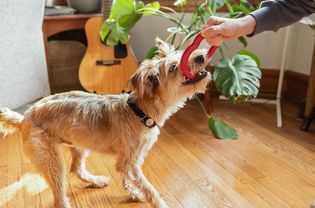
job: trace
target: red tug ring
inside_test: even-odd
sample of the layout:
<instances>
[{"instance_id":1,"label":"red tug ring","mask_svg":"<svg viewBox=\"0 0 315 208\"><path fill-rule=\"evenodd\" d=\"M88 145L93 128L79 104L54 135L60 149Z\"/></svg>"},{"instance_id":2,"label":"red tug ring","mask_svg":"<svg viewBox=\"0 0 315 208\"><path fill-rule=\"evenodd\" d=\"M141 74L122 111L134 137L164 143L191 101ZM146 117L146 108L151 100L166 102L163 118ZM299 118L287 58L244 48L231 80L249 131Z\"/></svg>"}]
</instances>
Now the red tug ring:
<instances>
[{"instance_id":1,"label":"red tug ring","mask_svg":"<svg viewBox=\"0 0 315 208\"><path fill-rule=\"evenodd\" d=\"M180 61L180 69L182 70L183 74L186 78L193 79L196 77L197 73L196 74L192 74L188 65L188 61L190 56L193 51L197 49L204 38L201 34L200 32L195 38L191 44L187 47L183 53L183 54ZM218 47L219 46L211 46L207 54L207 59L211 58L215 52Z\"/></svg>"}]
</instances>

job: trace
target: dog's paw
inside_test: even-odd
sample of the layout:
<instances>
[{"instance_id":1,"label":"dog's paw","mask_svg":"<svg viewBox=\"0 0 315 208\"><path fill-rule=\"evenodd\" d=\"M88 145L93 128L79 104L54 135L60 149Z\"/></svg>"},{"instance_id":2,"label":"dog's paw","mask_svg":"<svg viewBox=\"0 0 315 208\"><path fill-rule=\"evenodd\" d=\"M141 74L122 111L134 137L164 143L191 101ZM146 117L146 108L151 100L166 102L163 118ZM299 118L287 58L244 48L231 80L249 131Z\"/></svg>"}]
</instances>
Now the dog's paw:
<instances>
[{"instance_id":1,"label":"dog's paw","mask_svg":"<svg viewBox=\"0 0 315 208\"><path fill-rule=\"evenodd\" d=\"M154 202L156 208L169 208L169 207L164 200L160 199L162 200L160 200L156 202Z\"/></svg>"},{"instance_id":2,"label":"dog's paw","mask_svg":"<svg viewBox=\"0 0 315 208\"><path fill-rule=\"evenodd\" d=\"M107 176L97 176L93 177L92 187L96 188L100 188L108 185L110 180Z\"/></svg>"},{"instance_id":3,"label":"dog's paw","mask_svg":"<svg viewBox=\"0 0 315 208\"><path fill-rule=\"evenodd\" d=\"M140 191L136 191L129 194L131 194L131 197L133 201L142 202L142 203L146 201L146 199L143 193L139 192Z\"/></svg>"},{"instance_id":4,"label":"dog's paw","mask_svg":"<svg viewBox=\"0 0 315 208\"><path fill-rule=\"evenodd\" d=\"M54 207L57 208L71 208L70 202L68 198L66 197L64 197L62 201L55 202L55 203Z\"/></svg>"},{"instance_id":5,"label":"dog's paw","mask_svg":"<svg viewBox=\"0 0 315 208\"><path fill-rule=\"evenodd\" d=\"M135 185L129 182L130 181L125 180L123 183L124 187L130 194L133 201L141 202L145 202L146 200L145 195L142 193L141 193L139 189L134 186Z\"/></svg>"}]
</instances>

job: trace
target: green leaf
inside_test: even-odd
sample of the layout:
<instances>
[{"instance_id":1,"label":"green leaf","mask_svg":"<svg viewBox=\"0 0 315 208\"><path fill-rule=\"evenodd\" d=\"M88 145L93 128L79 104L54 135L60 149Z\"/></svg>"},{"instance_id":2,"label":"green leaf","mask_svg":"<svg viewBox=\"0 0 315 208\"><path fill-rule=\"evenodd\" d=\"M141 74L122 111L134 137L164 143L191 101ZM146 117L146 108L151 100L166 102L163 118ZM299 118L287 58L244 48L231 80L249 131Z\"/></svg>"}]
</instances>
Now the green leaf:
<instances>
[{"instance_id":1,"label":"green leaf","mask_svg":"<svg viewBox=\"0 0 315 208\"><path fill-rule=\"evenodd\" d=\"M179 27L170 27L166 29L168 30L167 31L170 33L183 33L183 29Z\"/></svg>"},{"instance_id":2,"label":"green leaf","mask_svg":"<svg viewBox=\"0 0 315 208\"><path fill-rule=\"evenodd\" d=\"M254 59L253 60L250 56L237 54L231 60L226 58L222 59L215 65L215 69L213 74L213 78L215 82L216 87L224 96L228 98L233 97L238 97L244 95L246 98L255 97L257 96L259 87L260 86L261 72L258 67Z\"/></svg>"},{"instance_id":3,"label":"green leaf","mask_svg":"<svg viewBox=\"0 0 315 208\"><path fill-rule=\"evenodd\" d=\"M208 125L214 135L219 139L237 139L237 134L236 130L230 127L226 124L217 119L216 117L212 116L211 117L208 121Z\"/></svg>"},{"instance_id":4,"label":"green leaf","mask_svg":"<svg viewBox=\"0 0 315 208\"><path fill-rule=\"evenodd\" d=\"M241 36L237 39L243 44L244 48L247 47L248 44L246 38L243 36Z\"/></svg>"},{"instance_id":5,"label":"green leaf","mask_svg":"<svg viewBox=\"0 0 315 208\"><path fill-rule=\"evenodd\" d=\"M232 8L234 12L242 12L243 10L242 9L239 5L235 4L231 6L233 7Z\"/></svg>"},{"instance_id":6,"label":"green leaf","mask_svg":"<svg viewBox=\"0 0 315 208\"><path fill-rule=\"evenodd\" d=\"M213 0L212 4L213 6L212 7L212 11L215 11L223 7L226 1L227 0Z\"/></svg>"},{"instance_id":7,"label":"green leaf","mask_svg":"<svg viewBox=\"0 0 315 208\"><path fill-rule=\"evenodd\" d=\"M242 10L245 14L249 13L255 9L254 7L249 1L245 0L240 0L240 6Z\"/></svg>"},{"instance_id":8,"label":"green leaf","mask_svg":"<svg viewBox=\"0 0 315 208\"><path fill-rule=\"evenodd\" d=\"M153 2L146 4L140 1L136 4L135 0L114 0L109 17L109 19L104 22L102 28L100 32L100 36L103 42L106 37L106 44L111 45L117 45L119 41L124 44L128 41L128 35L130 30L139 20L142 16L146 16L154 14L160 8L160 4L157 2Z\"/></svg>"},{"instance_id":9,"label":"green leaf","mask_svg":"<svg viewBox=\"0 0 315 208\"><path fill-rule=\"evenodd\" d=\"M303 24L307 25L313 30L315 30L315 23L308 17L303 17L299 22Z\"/></svg>"},{"instance_id":10,"label":"green leaf","mask_svg":"<svg viewBox=\"0 0 315 208\"><path fill-rule=\"evenodd\" d=\"M136 23L141 18L141 14L135 14L131 15L128 15L122 16L118 18L117 19L118 23L119 21L120 26L122 26L125 30L129 31Z\"/></svg>"},{"instance_id":11,"label":"green leaf","mask_svg":"<svg viewBox=\"0 0 315 208\"><path fill-rule=\"evenodd\" d=\"M149 3L147 4L143 6L145 7L143 7L141 12L143 16L148 16L152 15L156 13L156 11L160 9L160 3L156 1L154 2Z\"/></svg>"},{"instance_id":12,"label":"green leaf","mask_svg":"<svg viewBox=\"0 0 315 208\"><path fill-rule=\"evenodd\" d=\"M235 12L231 14L230 15L231 18L239 18L245 15L244 14L244 13L240 11L236 11L238 12Z\"/></svg>"},{"instance_id":13,"label":"green leaf","mask_svg":"<svg viewBox=\"0 0 315 208\"><path fill-rule=\"evenodd\" d=\"M117 45L119 41L123 44L126 44L128 40L128 33L123 26L122 28L119 23L114 20L106 20L104 23L100 32L100 37L103 42L106 41L106 44L112 46Z\"/></svg>"},{"instance_id":14,"label":"green leaf","mask_svg":"<svg viewBox=\"0 0 315 208\"><path fill-rule=\"evenodd\" d=\"M187 0L177 0L174 2L174 6L181 7L181 6L185 6L187 4Z\"/></svg>"},{"instance_id":15,"label":"green leaf","mask_svg":"<svg viewBox=\"0 0 315 208\"><path fill-rule=\"evenodd\" d=\"M135 13L135 4L134 0L115 0L112 5L110 14L109 19L117 19L118 17L131 15Z\"/></svg>"},{"instance_id":16,"label":"green leaf","mask_svg":"<svg viewBox=\"0 0 315 208\"><path fill-rule=\"evenodd\" d=\"M255 60L256 63L259 68L261 64L259 59L257 55L250 51L243 49L241 49L238 54L250 56L253 60Z\"/></svg>"},{"instance_id":17,"label":"green leaf","mask_svg":"<svg viewBox=\"0 0 315 208\"><path fill-rule=\"evenodd\" d=\"M116 21L114 20L109 20L109 19L105 21L102 26L100 33L100 37L103 42L105 41L105 39L108 35L113 27L115 27Z\"/></svg>"},{"instance_id":18,"label":"green leaf","mask_svg":"<svg viewBox=\"0 0 315 208\"><path fill-rule=\"evenodd\" d=\"M245 102L247 99L248 98L244 95L240 95L242 96L239 96L235 97L237 96L232 96L228 97L228 99L230 102L235 104Z\"/></svg>"},{"instance_id":19,"label":"green leaf","mask_svg":"<svg viewBox=\"0 0 315 208\"><path fill-rule=\"evenodd\" d=\"M152 59L155 55L158 49L158 47L157 46L153 46L153 48L152 46L146 55L146 59Z\"/></svg>"},{"instance_id":20,"label":"green leaf","mask_svg":"<svg viewBox=\"0 0 315 208\"><path fill-rule=\"evenodd\" d=\"M230 3L229 4L229 0L226 0L225 3L230 14L234 13L234 11Z\"/></svg>"}]
</instances>

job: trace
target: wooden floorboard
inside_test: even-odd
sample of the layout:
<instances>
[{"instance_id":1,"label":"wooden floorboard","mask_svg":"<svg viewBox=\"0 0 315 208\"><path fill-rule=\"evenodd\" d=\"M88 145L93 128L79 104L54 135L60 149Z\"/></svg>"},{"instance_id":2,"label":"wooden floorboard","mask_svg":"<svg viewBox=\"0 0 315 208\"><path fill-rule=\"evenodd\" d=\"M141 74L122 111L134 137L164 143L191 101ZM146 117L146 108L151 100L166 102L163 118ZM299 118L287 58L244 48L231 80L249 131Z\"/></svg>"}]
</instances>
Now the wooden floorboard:
<instances>
[{"instance_id":1,"label":"wooden floorboard","mask_svg":"<svg viewBox=\"0 0 315 208\"><path fill-rule=\"evenodd\" d=\"M236 105L223 101L215 100L214 105L214 115L236 129L239 136L238 140L218 140L213 137L207 126L207 121L196 102L191 102L168 121L162 130L158 141L146 158L143 168L144 173L152 183L160 192L171 208L219 208L223 207L254 208L300 208L309 207L310 202L315 199L315 126L310 127L310 132L303 132L299 130L301 123L297 118L298 113L296 104L284 103L283 128L276 128L275 107L272 105L251 104L249 103ZM0 207L11 208L35 208L50 207L54 204L51 192L44 180L39 175L23 152L21 138L16 135L0 139ZM133 202L128 194L123 188L119 175L114 168L115 158L110 155L105 155L98 153L92 153L88 160L87 167L93 174L110 176L111 182L106 188L93 189L86 183L79 180L76 176L69 172L71 159L69 153L66 148L62 148L68 172L68 194L73 208L114 208L118 207L127 208L135 207L140 208L151 208L151 204Z\"/></svg>"}]
</instances>

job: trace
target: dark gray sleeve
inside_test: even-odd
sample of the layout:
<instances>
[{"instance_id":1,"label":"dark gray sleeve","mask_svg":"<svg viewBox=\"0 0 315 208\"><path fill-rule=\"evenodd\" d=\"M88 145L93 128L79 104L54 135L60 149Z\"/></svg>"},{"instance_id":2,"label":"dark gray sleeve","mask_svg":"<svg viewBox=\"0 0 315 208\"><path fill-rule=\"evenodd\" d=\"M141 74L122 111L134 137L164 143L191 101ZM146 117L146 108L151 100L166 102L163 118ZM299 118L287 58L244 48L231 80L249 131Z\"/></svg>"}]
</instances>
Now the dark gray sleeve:
<instances>
[{"instance_id":1,"label":"dark gray sleeve","mask_svg":"<svg viewBox=\"0 0 315 208\"><path fill-rule=\"evenodd\" d=\"M298 21L302 18L311 14L315 12L315 1L311 0L268 0L262 2L259 9L249 14L256 18L256 27L254 33L249 36L255 35L264 31L274 30L294 23Z\"/></svg>"}]
</instances>

